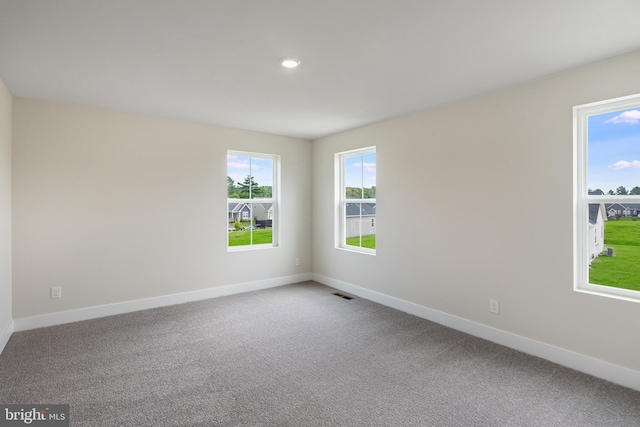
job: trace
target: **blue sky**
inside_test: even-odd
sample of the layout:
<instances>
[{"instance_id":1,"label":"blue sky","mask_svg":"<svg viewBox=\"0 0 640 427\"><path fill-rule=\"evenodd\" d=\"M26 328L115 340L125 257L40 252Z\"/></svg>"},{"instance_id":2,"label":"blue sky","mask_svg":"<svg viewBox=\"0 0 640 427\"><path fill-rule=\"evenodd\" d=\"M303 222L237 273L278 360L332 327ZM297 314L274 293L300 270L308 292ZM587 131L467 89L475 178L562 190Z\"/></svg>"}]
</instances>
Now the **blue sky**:
<instances>
[{"instance_id":1,"label":"blue sky","mask_svg":"<svg viewBox=\"0 0 640 427\"><path fill-rule=\"evenodd\" d=\"M261 186L273 186L273 159L245 156L227 155L227 175L231 177L236 183L240 182L241 184L248 175L252 175L254 178L254 182Z\"/></svg>"},{"instance_id":2,"label":"blue sky","mask_svg":"<svg viewBox=\"0 0 640 427\"><path fill-rule=\"evenodd\" d=\"M352 156L345 159L345 187L370 188L376 185L376 153L368 153L368 154Z\"/></svg>"},{"instance_id":3,"label":"blue sky","mask_svg":"<svg viewBox=\"0 0 640 427\"><path fill-rule=\"evenodd\" d=\"M624 186L629 191L636 186L640 186L640 109L636 108L597 115L589 117L588 128L588 187L593 190L600 189L606 193L609 189L614 191L620 186Z\"/></svg>"}]
</instances>

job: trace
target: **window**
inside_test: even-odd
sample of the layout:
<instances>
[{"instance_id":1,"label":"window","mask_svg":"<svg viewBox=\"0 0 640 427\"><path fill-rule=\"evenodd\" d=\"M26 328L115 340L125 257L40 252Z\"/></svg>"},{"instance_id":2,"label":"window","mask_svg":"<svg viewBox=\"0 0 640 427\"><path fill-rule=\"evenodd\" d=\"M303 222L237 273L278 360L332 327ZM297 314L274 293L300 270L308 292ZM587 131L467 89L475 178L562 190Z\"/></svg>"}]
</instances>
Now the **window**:
<instances>
[{"instance_id":1,"label":"window","mask_svg":"<svg viewBox=\"0 0 640 427\"><path fill-rule=\"evenodd\" d=\"M640 94L632 96L574 107L575 188L574 193L574 289L583 292L640 302L640 219L637 213L640 208Z\"/></svg>"},{"instance_id":2,"label":"window","mask_svg":"<svg viewBox=\"0 0 640 427\"><path fill-rule=\"evenodd\" d=\"M277 246L278 183L279 169L279 156L264 154L228 151L227 156L227 180L228 196L227 200L228 216L228 250L238 250Z\"/></svg>"},{"instance_id":3,"label":"window","mask_svg":"<svg viewBox=\"0 0 640 427\"><path fill-rule=\"evenodd\" d=\"M368 148L336 154L336 183L337 217L336 246L340 248L358 251L375 255L376 249L376 212L377 208L376 197L376 151L374 146Z\"/></svg>"}]
</instances>

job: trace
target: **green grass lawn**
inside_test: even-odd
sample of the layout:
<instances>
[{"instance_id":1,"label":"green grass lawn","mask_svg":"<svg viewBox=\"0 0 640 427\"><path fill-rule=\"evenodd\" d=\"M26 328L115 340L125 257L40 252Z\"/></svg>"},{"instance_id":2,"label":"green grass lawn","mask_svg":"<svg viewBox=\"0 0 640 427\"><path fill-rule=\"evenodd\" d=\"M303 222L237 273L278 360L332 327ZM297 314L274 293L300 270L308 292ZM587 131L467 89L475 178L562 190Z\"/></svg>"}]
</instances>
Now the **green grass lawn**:
<instances>
[{"instance_id":1,"label":"green grass lawn","mask_svg":"<svg viewBox=\"0 0 640 427\"><path fill-rule=\"evenodd\" d=\"M360 246L360 239L358 236L354 237L350 237L346 239L346 244L352 246L367 248L374 249L376 248L376 235L375 234L371 235L366 235L362 236L362 243Z\"/></svg>"},{"instance_id":2,"label":"green grass lawn","mask_svg":"<svg viewBox=\"0 0 640 427\"><path fill-rule=\"evenodd\" d=\"M593 261L589 270L589 283L640 291L640 221L634 221L630 219L622 218L617 220L610 220L605 223L605 246L613 248L615 256L609 257L601 255Z\"/></svg>"},{"instance_id":3,"label":"green grass lawn","mask_svg":"<svg viewBox=\"0 0 640 427\"><path fill-rule=\"evenodd\" d=\"M228 246L241 246L253 244L253 245L262 244L268 244L273 242L272 229L267 229L248 230L240 231L232 231L228 232Z\"/></svg>"}]
</instances>

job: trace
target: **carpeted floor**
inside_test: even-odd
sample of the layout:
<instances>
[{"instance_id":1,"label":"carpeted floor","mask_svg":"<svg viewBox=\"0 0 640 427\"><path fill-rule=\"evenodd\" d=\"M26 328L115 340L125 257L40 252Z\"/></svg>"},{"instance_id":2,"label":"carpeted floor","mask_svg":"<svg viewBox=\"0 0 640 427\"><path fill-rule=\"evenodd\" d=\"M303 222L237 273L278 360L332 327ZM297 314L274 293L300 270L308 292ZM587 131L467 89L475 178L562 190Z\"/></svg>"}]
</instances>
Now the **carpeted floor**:
<instances>
[{"instance_id":1,"label":"carpeted floor","mask_svg":"<svg viewBox=\"0 0 640 427\"><path fill-rule=\"evenodd\" d=\"M500 426L640 426L640 393L359 298L349 300L332 295L336 290L311 282L24 332L14 333L0 358L0 403L70 403L71 426Z\"/></svg>"}]
</instances>

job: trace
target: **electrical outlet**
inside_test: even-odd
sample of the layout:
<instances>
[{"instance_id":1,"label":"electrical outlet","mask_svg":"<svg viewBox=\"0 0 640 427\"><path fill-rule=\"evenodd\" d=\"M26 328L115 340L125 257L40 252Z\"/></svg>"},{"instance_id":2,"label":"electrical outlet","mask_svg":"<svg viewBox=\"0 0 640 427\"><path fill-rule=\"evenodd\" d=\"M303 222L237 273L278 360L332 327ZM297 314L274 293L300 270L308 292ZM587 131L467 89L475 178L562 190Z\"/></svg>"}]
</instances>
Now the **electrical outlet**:
<instances>
[{"instance_id":1,"label":"electrical outlet","mask_svg":"<svg viewBox=\"0 0 640 427\"><path fill-rule=\"evenodd\" d=\"M500 310L499 306L499 302L498 300L490 299L489 309L491 313L498 314L499 314Z\"/></svg>"},{"instance_id":2,"label":"electrical outlet","mask_svg":"<svg viewBox=\"0 0 640 427\"><path fill-rule=\"evenodd\" d=\"M56 299L61 298L61 287L59 286L57 287L51 287L51 291L50 296L51 299Z\"/></svg>"},{"instance_id":3,"label":"electrical outlet","mask_svg":"<svg viewBox=\"0 0 640 427\"><path fill-rule=\"evenodd\" d=\"M295 265L300 265L300 261L299 258L295 258Z\"/></svg>"}]
</instances>

